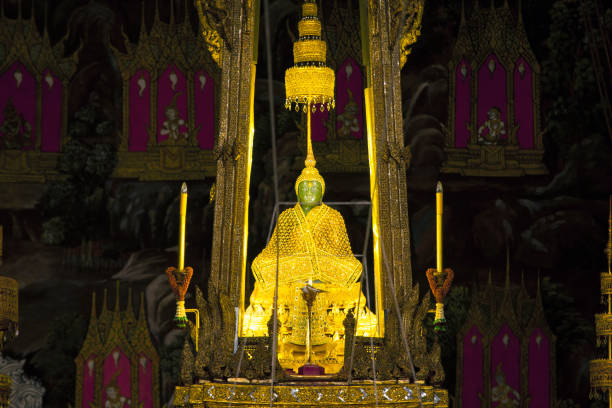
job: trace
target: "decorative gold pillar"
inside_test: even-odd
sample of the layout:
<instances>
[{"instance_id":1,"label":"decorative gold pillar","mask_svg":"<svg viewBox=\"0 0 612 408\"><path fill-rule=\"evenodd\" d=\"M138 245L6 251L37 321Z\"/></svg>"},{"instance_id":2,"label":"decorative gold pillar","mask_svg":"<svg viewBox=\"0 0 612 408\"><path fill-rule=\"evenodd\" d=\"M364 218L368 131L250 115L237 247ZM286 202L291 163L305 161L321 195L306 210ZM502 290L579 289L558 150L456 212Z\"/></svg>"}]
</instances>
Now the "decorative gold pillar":
<instances>
[{"instance_id":1,"label":"decorative gold pillar","mask_svg":"<svg viewBox=\"0 0 612 408\"><path fill-rule=\"evenodd\" d=\"M374 251L384 251L388 260L398 297L402 299L412 288L412 279L409 224L406 185L406 171L409 164L410 153L403 140L402 113L400 72L412 45L419 33L423 6L423 0L360 0L362 17L363 57L367 72L366 110L371 109L368 119L372 140L370 151L375 160L370 159L371 177L375 178L371 184L371 190L374 213L374 223L378 223L378 233L374 233ZM375 278L383 291L377 290L377 303L382 301L383 309L390 309L393 301L382 255L377 258L375 253ZM409 7L402 9L405 2Z\"/></svg>"},{"instance_id":2,"label":"decorative gold pillar","mask_svg":"<svg viewBox=\"0 0 612 408\"><path fill-rule=\"evenodd\" d=\"M258 14L259 0L227 0L222 6L227 16L223 21L224 28L221 54L222 68L220 89L219 132L215 149L217 156L216 193L215 206L214 229L209 287L229 297L229 304L238 305L244 311L244 281L246 266L250 172L254 131L253 106L257 51Z\"/></svg>"}]
</instances>

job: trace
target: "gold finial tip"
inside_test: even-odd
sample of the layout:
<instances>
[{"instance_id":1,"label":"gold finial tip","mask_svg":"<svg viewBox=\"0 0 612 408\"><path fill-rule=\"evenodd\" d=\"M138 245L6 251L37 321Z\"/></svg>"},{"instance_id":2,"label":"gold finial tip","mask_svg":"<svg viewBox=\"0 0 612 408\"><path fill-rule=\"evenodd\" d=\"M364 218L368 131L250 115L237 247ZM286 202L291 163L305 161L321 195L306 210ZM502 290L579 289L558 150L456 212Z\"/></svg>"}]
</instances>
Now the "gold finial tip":
<instances>
[{"instance_id":1,"label":"gold finial tip","mask_svg":"<svg viewBox=\"0 0 612 408\"><path fill-rule=\"evenodd\" d=\"M186 194L188 191L186 182L183 182L181 186L181 192L182 194Z\"/></svg>"},{"instance_id":2,"label":"gold finial tip","mask_svg":"<svg viewBox=\"0 0 612 408\"><path fill-rule=\"evenodd\" d=\"M436 193L440 193L443 192L442 182L438 181L436 187Z\"/></svg>"}]
</instances>

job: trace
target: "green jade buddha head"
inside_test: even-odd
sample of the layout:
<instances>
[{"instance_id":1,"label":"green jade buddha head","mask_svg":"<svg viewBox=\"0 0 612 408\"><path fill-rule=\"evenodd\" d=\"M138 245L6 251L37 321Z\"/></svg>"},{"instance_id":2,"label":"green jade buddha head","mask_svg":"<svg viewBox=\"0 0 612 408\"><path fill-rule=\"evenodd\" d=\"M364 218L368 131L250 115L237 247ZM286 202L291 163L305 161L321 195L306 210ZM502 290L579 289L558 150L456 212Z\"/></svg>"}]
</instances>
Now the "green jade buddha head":
<instances>
[{"instance_id":1,"label":"green jade buddha head","mask_svg":"<svg viewBox=\"0 0 612 408\"><path fill-rule=\"evenodd\" d=\"M298 192L297 197L301 207L306 216L312 208L321 204L323 195L321 182L317 181L309 180L303 180L298 186Z\"/></svg>"}]
</instances>

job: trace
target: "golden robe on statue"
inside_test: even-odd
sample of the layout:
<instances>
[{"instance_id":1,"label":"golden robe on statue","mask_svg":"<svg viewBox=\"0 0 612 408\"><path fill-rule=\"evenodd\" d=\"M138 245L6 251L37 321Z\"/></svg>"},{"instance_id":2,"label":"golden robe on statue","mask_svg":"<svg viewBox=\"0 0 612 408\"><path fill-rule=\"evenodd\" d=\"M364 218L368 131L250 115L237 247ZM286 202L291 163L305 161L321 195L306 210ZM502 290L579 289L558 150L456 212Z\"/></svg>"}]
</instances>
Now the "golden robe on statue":
<instances>
[{"instance_id":1,"label":"golden robe on statue","mask_svg":"<svg viewBox=\"0 0 612 408\"><path fill-rule=\"evenodd\" d=\"M297 369L303 362L307 322L307 309L300 290L308 283L323 291L316 297L311 316L311 341L314 347L315 362L325 367L328 373L336 372L342 366L344 350L344 330L343 321L348 311L354 308L357 322L357 336L376 336L377 321L375 316L366 306L366 300L359 281L363 265L353 255L343 219L339 212L324 204L314 207L305 215L299 203L294 206L282 212L272 236L266 247L253 261L252 269L256 282L250 298L250 304L244 315L242 336L268 336L267 323L272 315L277 266L278 270L278 282L279 360L283 367Z\"/></svg>"},{"instance_id":2,"label":"golden robe on statue","mask_svg":"<svg viewBox=\"0 0 612 408\"><path fill-rule=\"evenodd\" d=\"M342 216L339 212L324 204L314 207L305 215L299 203L294 207L283 211L278 220L278 224L267 246L253 261L252 270L256 280L263 289L275 286L277 264L278 266L279 286L291 285L295 283L302 284L309 281L318 281L348 288L359 279L362 269L361 263L353 256Z\"/></svg>"}]
</instances>

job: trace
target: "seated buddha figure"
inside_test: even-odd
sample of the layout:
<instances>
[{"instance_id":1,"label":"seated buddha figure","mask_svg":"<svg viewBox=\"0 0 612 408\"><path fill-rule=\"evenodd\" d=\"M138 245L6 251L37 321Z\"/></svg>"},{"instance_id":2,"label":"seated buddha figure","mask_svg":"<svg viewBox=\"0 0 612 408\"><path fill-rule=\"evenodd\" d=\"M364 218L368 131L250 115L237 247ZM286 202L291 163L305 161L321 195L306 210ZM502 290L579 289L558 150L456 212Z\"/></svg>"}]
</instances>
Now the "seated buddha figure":
<instances>
[{"instance_id":1,"label":"seated buddha figure","mask_svg":"<svg viewBox=\"0 0 612 408\"><path fill-rule=\"evenodd\" d=\"M253 260L252 267L255 283L250 299L250 304L244 314L242 336L268 336L267 322L272 314L275 288L278 283L278 359L283 368L295 370L304 363L308 321L307 306L301 294L302 287L310 285L320 290L312 306L310 336L314 363L324 367L327 373L335 373L342 367L344 351L344 330L343 321L348 311L352 309L357 323L356 332L357 336L376 336L377 317L366 307L366 299L362 292L359 280L362 272L362 265L352 253L343 218L338 211L322 203L322 198L325 191L325 183L315 166L314 155L309 151L304 168L294 185L299 202L294 207L284 210L280 215L271 238L264 250Z\"/></svg>"}]
</instances>

